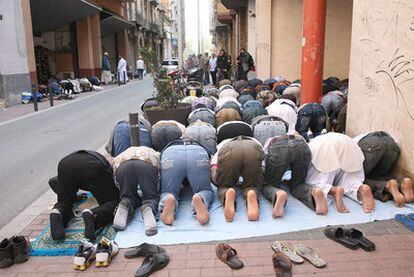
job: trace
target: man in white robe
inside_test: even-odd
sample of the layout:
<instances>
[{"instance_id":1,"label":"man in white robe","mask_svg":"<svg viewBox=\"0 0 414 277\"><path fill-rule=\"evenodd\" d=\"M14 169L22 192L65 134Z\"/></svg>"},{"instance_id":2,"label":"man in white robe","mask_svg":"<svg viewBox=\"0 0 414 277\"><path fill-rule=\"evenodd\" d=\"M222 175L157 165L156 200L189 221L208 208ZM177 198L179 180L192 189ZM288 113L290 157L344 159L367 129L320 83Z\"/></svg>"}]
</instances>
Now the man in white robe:
<instances>
[{"instance_id":1,"label":"man in white robe","mask_svg":"<svg viewBox=\"0 0 414 277\"><path fill-rule=\"evenodd\" d=\"M127 69L127 63L125 59L120 55L119 57L118 68L118 79L120 83L126 84L127 80L128 82Z\"/></svg>"}]
</instances>

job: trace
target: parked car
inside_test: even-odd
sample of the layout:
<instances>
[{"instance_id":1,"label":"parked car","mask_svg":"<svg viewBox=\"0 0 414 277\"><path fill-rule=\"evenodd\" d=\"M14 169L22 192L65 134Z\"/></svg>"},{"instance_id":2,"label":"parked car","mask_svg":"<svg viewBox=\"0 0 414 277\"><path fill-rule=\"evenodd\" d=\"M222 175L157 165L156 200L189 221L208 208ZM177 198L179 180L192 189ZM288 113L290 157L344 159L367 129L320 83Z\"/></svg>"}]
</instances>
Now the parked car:
<instances>
[{"instance_id":1,"label":"parked car","mask_svg":"<svg viewBox=\"0 0 414 277\"><path fill-rule=\"evenodd\" d=\"M176 71L180 68L179 67L178 59L170 59L168 60L164 60L161 65L163 69L166 69L167 73L171 72Z\"/></svg>"}]
</instances>

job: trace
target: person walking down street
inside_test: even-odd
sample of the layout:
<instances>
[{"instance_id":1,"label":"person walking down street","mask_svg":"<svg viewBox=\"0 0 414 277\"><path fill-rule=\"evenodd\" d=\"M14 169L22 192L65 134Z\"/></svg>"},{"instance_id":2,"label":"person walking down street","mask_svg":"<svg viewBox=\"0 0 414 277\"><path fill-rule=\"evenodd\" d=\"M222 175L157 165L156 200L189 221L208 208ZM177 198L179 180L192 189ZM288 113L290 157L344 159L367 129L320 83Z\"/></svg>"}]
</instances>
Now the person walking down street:
<instances>
[{"instance_id":1,"label":"person walking down street","mask_svg":"<svg viewBox=\"0 0 414 277\"><path fill-rule=\"evenodd\" d=\"M143 78L143 74L145 69L145 64L141 57L139 57L139 58L136 62L136 68L139 81L140 80L144 79Z\"/></svg>"},{"instance_id":2,"label":"person walking down street","mask_svg":"<svg viewBox=\"0 0 414 277\"><path fill-rule=\"evenodd\" d=\"M223 50L225 49L221 49L217 58L217 78L216 82L218 82L224 79L229 79L229 74L230 64L229 57L225 51Z\"/></svg>"},{"instance_id":3,"label":"person walking down street","mask_svg":"<svg viewBox=\"0 0 414 277\"><path fill-rule=\"evenodd\" d=\"M125 59L120 55L119 54L118 70L118 79L120 83L124 84L128 81L127 70L127 63Z\"/></svg>"},{"instance_id":4,"label":"person walking down street","mask_svg":"<svg viewBox=\"0 0 414 277\"><path fill-rule=\"evenodd\" d=\"M95 151L79 150L63 158L58 164L57 187L57 202L54 206L50 214L50 227L53 240L63 240L65 237L65 228L73 217L72 209L78 190L83 190L91 192L93 196L97 201L99 206L93 209L86 209L82 211L82 215L85 226L85 237L92 241L96 240L96 231L105 226L112 223L115 209L120 200L119 195L119 190L114 181L113 169L105 157Z\"/></svg>"},{"instance_id":5,"label":"person walking down street","mask_svg":"<svg viewBox=\"0 0 414 277\"><path fill-rule=\"evenodd\" d=\"M246 80L247 82L247 74L254 66L254 62L252 56L246 51L247 50L243 48L242 47L241 52L237 58L238 64L238 80Z\"/></svg>"},{"instance_id":6,"label":"person walking down street","mask_svg":"<svg viewBox=\"0 0 414 277\"><path fill-rule=\"evenodd\" d=\"M102 82L104 85L108 85L112 80L112 77L110 64L108 56L109 56L108 52L105 52L102 58L102 74L101 78Z\"/></svg>"},{"instance_id":7,"label":"person walking down street","mask_svg":"<svg viewBox=\"0 0 414 277\"><path fill-rule=\"evenodd\" d=\"M148 147L140 146L142 147L130 147L115 158L114 163L115 178L116 182L119 186L121 199L116 212L113 223L114 228L118 230L125 230L128 220L135 215L136 209L141 209L146 235L151 236L157 233L156 217L158 209L159 197L159 166L160 154L154 150Z\"/></svg>"},{"instance_id":8,"label":"person walking down street","mask_svg":"<svg viewBox=\"0 0 414 277\"><path fill-rule=\"evenodd\" d=\"M213 85L215 86L217 83L217 58L215 54L213 53L209 61L209 72L211 76L211 80Z\"/></svg>"}]
</instances>

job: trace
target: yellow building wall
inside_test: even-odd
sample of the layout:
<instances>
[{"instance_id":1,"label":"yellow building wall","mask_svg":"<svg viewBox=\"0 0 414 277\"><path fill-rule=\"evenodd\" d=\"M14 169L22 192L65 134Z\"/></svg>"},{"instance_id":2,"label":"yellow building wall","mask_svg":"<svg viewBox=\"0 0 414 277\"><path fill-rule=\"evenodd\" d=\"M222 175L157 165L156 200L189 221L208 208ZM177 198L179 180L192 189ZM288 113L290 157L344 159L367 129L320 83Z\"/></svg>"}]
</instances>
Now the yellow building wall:
<instances>
[{"instance_id":1,"label":"yellow building wall","mask_svg":"<svg viewBox=\"0 0 414 277\"><path fill-rule=\"evenodd\" d=\"M400 145L402 153L398 169L412 177L414 176L414 49L414 20L413 16L414 6L414 1L400 1L378 0L374 2L369 0L354 0L354 7L350 75L349 99L347 123L347 133L352 136L371 131L381 130L386 131L392 135Z\"/></svg>"},{"instance_id":2,"label":"yellow building wall","mask_svg":"<svg viewBox=\"0 0 414 277\"><path fill-rule=\"evenodd\" d=\"M272 17L271 62L272 66L271 71L272 76L282 75L292 80L300 78L301 72L302 32L303 6L303 0L272 0ZM352 23L352 0L327 0L327 13L325 47L324 77L335 76L348 79Z\"/></svg>"}]
</instances>

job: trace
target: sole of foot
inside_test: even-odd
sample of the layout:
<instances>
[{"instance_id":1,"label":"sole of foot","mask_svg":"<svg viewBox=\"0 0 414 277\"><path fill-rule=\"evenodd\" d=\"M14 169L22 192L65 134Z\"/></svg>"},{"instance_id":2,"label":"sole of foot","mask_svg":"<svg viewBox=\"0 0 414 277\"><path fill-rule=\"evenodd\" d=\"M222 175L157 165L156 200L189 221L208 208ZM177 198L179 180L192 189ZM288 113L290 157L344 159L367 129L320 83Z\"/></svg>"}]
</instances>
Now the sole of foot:
<instances>
[{"instance_id":1,"label":"sole of foot","mask_svg":"<svg viewBox=\"0 0 414 277\"><path fill-rule=\"evenodd\" d=\"M174 221L174 216L176 204L176 201L173 195L169 195L166 200L165 203L161 216L162 222L166 225L172 225Z\"/></svg>"},{"instance_id":2,"label":"sole of foot","mask_svg":"<svg viewBox=\"0 0 414 277\"><path fill-rule=\"evenodd\" d=\"M201 196L198 194L194 194L193 198L192 198L194 206L195 211L196 213L196 217L200 224L203 225L207 224L209 222L210 218L208 210L203 201Z\"/></svg>"},{"instance_id":3,"label":"sole of foot","mask_svg":"<svg viewBox=\"0 0 414 277\"><path fill-rule=\"evenodd\" d=\"M401 183L401 191L404 195L406 204L407 203L412 203L414 200L413 182L412 181L410 178L405 178L403 181L402 185Z\"/></svg>"},{"instance_id":4,"label":"sole of foot","mask_svg":"<svg viewBox=\"0 0 414 277\"><path fill-rule=\"evenodd\" d=\"M375 207L375 203L371 189L368 185L362 185L359 189L360 198L363 206L363 211L366 213L370 213L374 211Z\"/></svg>"},{"instance_id":5,"label":"sole of foot","mask_svg":"<svg viewBox=\"0 0 414 277\"><path fill-rule=\"evenodd\" d=\"M401 193L400 192L398 188L398 184L396 180L391 180L386 183L386 188L391 195L392 195L394 202L397 207L402 207L405 203L405 198L403 194Z\"/></svg>"},{"instance_id":6,"label":"sole of foot","mask_svg":"<svg viewBox=\"0 0 414 277\"><path fill-rule=\"evenodd\" d=\"M247 216L249 221L255 221L259 220L259 205L257 195L255 191L251 190L247 192Z\"/></svg>"},{"instance_id":7,"label":"sole of foot","mask_svg":"<svg viewBox=\"0 0 414 277\"><path fill-rule=\"evenodd\" d=\"M50 226L52 239L56 241L59 240L63 240L65 237L64 227L63 225L62 218L61 214L52 212L50 215Z\"/></svg>"},{"instance_id":8,"label":"sole of foot","mask_svg":"<svg viewBox=\"0 0 414 277\"><path fill-rule=\"evenodd\" d=\"M285 191L281 191L281 190L277 192L276 193L276 200L274 205L272 214L273 218L282 217L284 214L284 209L287 199L287 195Z\"/></svg>"},{"instance_id":9,"label":"sole of foot","mask_svg":"<svg viewBox=\"0 0 414 277\"><path fill-rule=\"evenodd\" d=\"M332 196L334 197L335 201L336 208L339 213L348 213L350 212L348 208L346 206L343 200L344 194L344 188L342 187L332 187L331 192L332 190Z\"/></svg>"},{"instance_id":10,"label":"sole of foot","mask_svg":"<svg viewBox=\"0 0 414 277\"><path fill-rule=\"evenodd\" d=\"M96 240L96 236L95 221L94 215L90 212L83 212L82 215L85 226L85 237L91 241L93 241L92 242Z\"/></svg>"},{"instance_id":11,"label":"sole of foot","mask_svg":"<svg viewBox=\"0 0 414 277\"><path fill-rule=\"evenodd\" d=\"M227 222L231 222L234 220L235 214L235 203L236 193L234 189L232 188L231 188L227 190L226 195L225 201L224 212L225 218Z\"/></svg>"},{"instance_id":12,"label":"sole of foot","mask_svg":"<svg viewBox=\"0 0 414 277\"><path fill-rule=\"evenodd\" d=\"M327 201L322 190L317 188L313 188L311 194L313 197L315 204L315 211L317 215L326 215L328 212L328 208Z\"/></svg>"}]
</instances>

